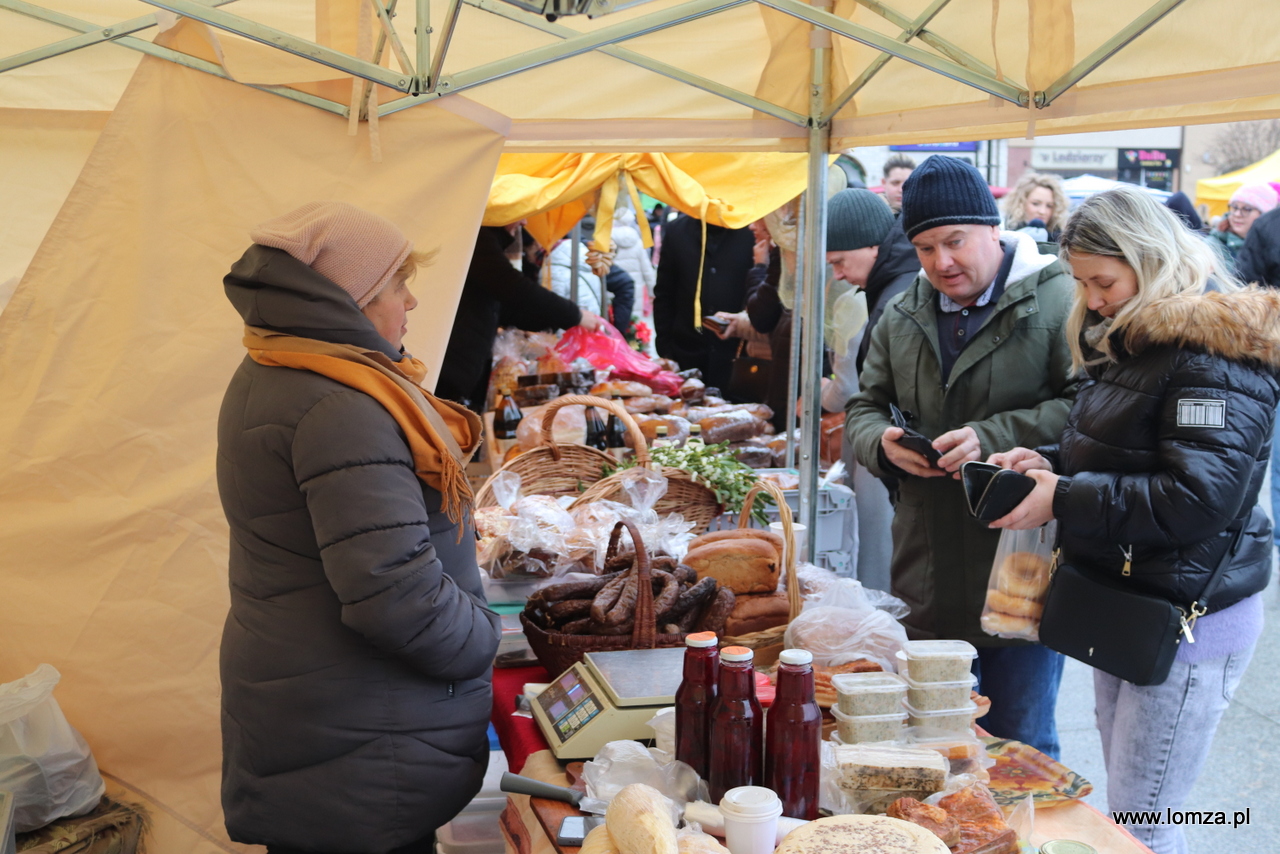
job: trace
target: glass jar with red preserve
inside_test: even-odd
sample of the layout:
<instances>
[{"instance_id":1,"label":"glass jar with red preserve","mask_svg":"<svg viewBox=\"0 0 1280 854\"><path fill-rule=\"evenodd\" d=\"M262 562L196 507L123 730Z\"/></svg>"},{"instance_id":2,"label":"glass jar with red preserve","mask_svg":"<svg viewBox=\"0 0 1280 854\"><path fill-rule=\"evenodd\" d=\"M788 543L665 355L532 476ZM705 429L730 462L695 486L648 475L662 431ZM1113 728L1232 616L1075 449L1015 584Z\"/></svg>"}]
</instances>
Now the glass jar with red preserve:
<instances>
[{"instance_id":1,"label":"glass jar with red preserve","mask_svg":"<svg viewBox=\"0 0 1280 854\"><path fill-rule=\"evenodd\" d=\"M727 790L742 786L760 785L763 779L761 760L764 716L756 696L752 651L744 647L732 646L721 649L718 690L710 721L710 752L708 780L711 803L718 804Z\"/></svg>"},{"instance_id":2,"label":"glass jar with red preserve","mask_svg":"<svg viewBox=\"0 0 1280 854\"><path fill-rule=\"evenodd\" d=\"M683 667L683 679L675 695L675 724L676 758L688 764L705 780L709 771L709 723L713 705L717 695L719 663L716 634L712 632L701 632L687 635Z\"/></svg>"},{"instance_id":3,"label":"glass jar with red preserve","mask_svg":"<svg viewBox=\"0 0 1280 854\"><path fill-rule=\"evenodd\" d=\"M782 801L784 816L812 821L819 817L820 753L822 714L815 697L815 678L812 666L813 655L806 650L791 649L782 651L779 660L776 695L767 715L764 753L765 757L764 786L774 791Z\"/></svg>"}]
</instances>

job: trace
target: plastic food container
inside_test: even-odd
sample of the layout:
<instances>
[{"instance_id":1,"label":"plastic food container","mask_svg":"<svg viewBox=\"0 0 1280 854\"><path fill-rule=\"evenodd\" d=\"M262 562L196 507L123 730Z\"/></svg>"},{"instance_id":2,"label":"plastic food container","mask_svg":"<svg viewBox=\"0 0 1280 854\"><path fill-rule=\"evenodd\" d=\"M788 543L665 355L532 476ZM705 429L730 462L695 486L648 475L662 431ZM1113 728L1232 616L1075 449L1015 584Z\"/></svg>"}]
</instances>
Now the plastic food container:
<instances>
[{"instance_id":1,"label":"plastic food container","mask_svg":"<svg viewBox=\"0 0 1280 854\"><path fill-rule=\"evenodd\" d=\"M441 854L502 854L505 850L505 841L500 828L499 813L478 812L460 815L438 829L437 839Z\"/></svg>"},{"instance_id":2,"label":"plastic food container","mask_svg":"<svg viewBox=\"0 0 1280 854\"><path fill-rule=\"evenodd\" d=\"M972 691L978 679L970 673L963 679L950 682L918 682L908 677L906 678L907 690L906 700L909 705L921 711L933 711L958 708L969 702Z\"/></svg>"},{"instance_id":3,"label":"plastic food container","mask_svg":"<svg viewBox=\"0 0 1280 854\"><path fill-rule=\"evenodd\" d=\"M860 716L847 715L838 708L832 708L831 711L837 722L837 733L842 743L849 744L871 742L894 741L900 738L906 725L907 714L902 711L882 715Z\"/></svg>"},{"instance_id":4,"label":"plastic food container","mask_svg":"<svg viewBox=\"0 0 1280 854\"><path fill-rule=\"evenodd\" d=\"M977 652L971 643L959 640L921 640L905 642L902 653L906 660L908 677L917 683L955 682L963 679L970 671L972 661L977 657Z\"/></svg>"},{"instance_id":5,"label":"plastic food container","mask_svg":"<svg viewBox=\"0 0 1280 854\"><path fill-rule=\"evenodd\" d=\"M856 716L883 715L901 713L901 704L907 693L907 682L895 674L883 672L835 674L831 679L832 685L838 695L838 709L847 715Z\"/></svg>"},{"instance_id":6,"label":"plastic food container","mask_svg":"<svg viewBox=\"0 0 1280 854\"><path fill-rule=\"evenodd\" d=\"M977 709L976 704L970 701L962 706L955 708L925 711L914 708L911 704L906 704L906 710L910 725L914 727L928 727L933 729L959 733L970 731L973 715Z\"/></svg>"}]
</instances>

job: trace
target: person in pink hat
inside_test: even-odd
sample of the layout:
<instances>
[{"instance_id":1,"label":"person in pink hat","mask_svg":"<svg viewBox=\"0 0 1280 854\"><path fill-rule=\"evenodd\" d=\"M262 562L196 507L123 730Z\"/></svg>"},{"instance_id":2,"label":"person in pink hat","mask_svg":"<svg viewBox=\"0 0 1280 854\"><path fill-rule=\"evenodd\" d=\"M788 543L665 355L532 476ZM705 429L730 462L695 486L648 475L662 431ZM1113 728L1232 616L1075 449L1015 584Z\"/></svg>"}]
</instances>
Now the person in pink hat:
<instances>
[{"instance_id":1,"label":"person in pink hat","mask_svg":"<svg viewBox=\"0 0 1280 854\"><path fill-rule=\"evenodd\" d=\"M1230 198L1227 217L1220 220L1210 232L1207 238L1222 258L1227 272L1233 275L1237 273L1236 260L1255 221L1261 216L1276 208L1280 200L1280 194L1268 183L1241 186Z\"/></svg>"}]
</instances>

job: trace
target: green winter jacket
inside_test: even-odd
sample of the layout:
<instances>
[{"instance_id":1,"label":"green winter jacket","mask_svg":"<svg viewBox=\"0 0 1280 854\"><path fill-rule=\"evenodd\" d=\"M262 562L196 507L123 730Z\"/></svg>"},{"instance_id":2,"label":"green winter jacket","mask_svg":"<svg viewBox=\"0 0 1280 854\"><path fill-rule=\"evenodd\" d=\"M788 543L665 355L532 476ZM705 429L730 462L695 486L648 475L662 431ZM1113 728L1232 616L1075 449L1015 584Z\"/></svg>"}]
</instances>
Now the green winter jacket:
<instances>
[{"instance_id":1,"label":"green winter jacket","mask_svg":"<svg viewBox=\"0 0 1280 854\"><path fill-rule=\"evenodd\" d=\"M1033 448L1058 441L1079 384L1070 374L1071 360L1064 329L1075 289L1072 277L1055 256L1043 254L1030 237L1005 232L1001 241L1018 240L1013 265L995 312L958 357L947 385L942 382L937 331L938 296L923 273L889 306L875 330L861 377L861 391L847 401L846 435L859 462L879 477L900 477L900 489L893 522L892 592L910 605L912 611L903 621L911 638L958 638L984 647L1024 643L988 636L979 625L987 583L1000 534L969 515L960 483L952 478L914 478L887 464L880 452L881 433L890 426L889 403L915 414L915 427L931 439L963 426L972 426L981 441L981 458L1019 446Z\"/></svg>"}]
</instances>

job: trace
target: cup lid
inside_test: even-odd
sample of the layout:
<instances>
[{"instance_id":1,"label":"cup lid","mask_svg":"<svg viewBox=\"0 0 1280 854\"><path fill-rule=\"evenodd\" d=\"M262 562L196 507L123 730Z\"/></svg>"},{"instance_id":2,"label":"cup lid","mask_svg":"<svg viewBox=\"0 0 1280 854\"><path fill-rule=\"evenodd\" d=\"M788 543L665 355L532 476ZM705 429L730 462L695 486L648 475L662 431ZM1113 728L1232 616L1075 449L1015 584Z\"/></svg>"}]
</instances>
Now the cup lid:
<instances>
[{"instance_id":1,"label":"cup lid","mask_svg":"<svg viewBox=\"0 0 1280 854\"><path fill-rule=\"evenodd\" d=\"M685 640L686 646L694 648L702 648L713 647L718 643L717 635L713 632L706 631L687 635Z\"/></svg>"},{"instance_id":2,"label":"cup lid","mask_svg":"<svg viewBox=\"0 0 1280 854\"><path fill-rule=\"evenodd\" d=\"M748 662L753 660L754 654L752 650L748 648L739 646L730 646L722 649L720 653L720 657L722 661L733 662Z\"/></svg>"},{"instance_id":3,"label":"cup lid","mask_svg":"<svg viewBox=\"0 0 1280 854\"><path fill-rule=\"evenodd\" d=\"M779 660L781 663L791 665L807 665L812 664L813 658L813 654L807 650L799 649L786 649L780 653Z\"/></svg>"},{"instance_id":4,"label":"cup lid","mask_svg":"<svg viewBox=\"0 0 1280 854\"><path fill-rule=\"evenodd\" d=\"M744 786L728 789L720 801L720 810L727 816L742 818L765 818L780 815L782 807L781 801L773 790L758 786Z\"/></svg>"}]
</instances>

